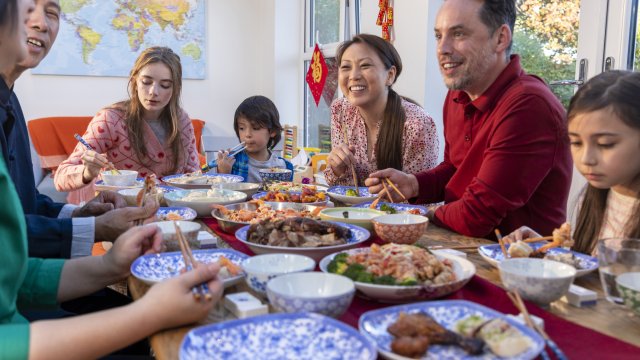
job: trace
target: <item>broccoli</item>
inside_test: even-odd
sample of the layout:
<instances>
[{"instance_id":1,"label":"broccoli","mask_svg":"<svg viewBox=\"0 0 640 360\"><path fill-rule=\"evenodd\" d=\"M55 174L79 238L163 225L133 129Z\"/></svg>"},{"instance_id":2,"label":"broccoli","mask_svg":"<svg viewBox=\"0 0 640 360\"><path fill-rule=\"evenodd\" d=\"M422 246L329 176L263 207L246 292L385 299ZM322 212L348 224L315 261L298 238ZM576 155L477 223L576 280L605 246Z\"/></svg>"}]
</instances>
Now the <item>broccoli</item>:
<instances>
[{"instance_id":1,"label":"broccoli","mask_svg":"<svg viewBox=\"0 0 640 360\"><path fill-rule=\"evenodd\" d=\"M399 285L406 286L411 286L416 285L418 284L417 280L413 277L410 277L403 280L399 283Z\"/></svg>"},{"instance_id":2,"label":"broccoli","mask_svg":"<svg viewBox=\"0 0 640 360\"><path fill-rule=\"evenodd\" d=\"M396 214L397 212L397 210L395 208L388 204L383 204L380 206L380 210L383 211L387 212L389 214Z\"/></svg>"},{"instance_id":3,"label":"broccoli","mask_svg":"<svg viewBox=\"0 0 640 360\"><path fill-rule=\"evenodd\" d=\"M357 197L358 195L357 191L354 189L348 189L345 191L345 195L348 196L353 197Z\"/></svg>"},{"instance_id":4,"label":"broccoli","mask_svg":"<svg viewBox=\"0 0 640 360\"><path fill-rule=\"evenodd\" d=\"M384 285L395 285L396 283L396 281L392 276L388 275L383 275L385 276L376 277L373 279L373 283L375 284Z\"/></svg>"},{"instance_id":5,"label":"broccoli","mask_svg":"<svg viewBox=\"0 0 640 360\"><path fill-rule=\"evenodd\" d=\"M346 262L346 261L348 258L348 253L338 253L334 258L334 260L341 262Z\"/></svg>"},{"instance_id":6,"label":"broccoli","mask_svg":"<svg viewBox=\"0 0 640 360\"><path fill-rule=\"evenodd\" d=\"M355 281L367 283L373 283L373 274L372 274L368 272L361 272L357 277Z\"/></svg>"},{"instance_id":7,"label":"broccoli","mask_svg":"<svg viewBox=\"0 0 640 360\"><path fill-rule=\"evenodd\" d=\"M346 276L355 281L361 273L365 272L366 268L363 265L355 263L350 265L349 265L347 269L342 273L342 275Z\"/></svg>"},{"instance_id":8,"label":"broccoli","mask_svg":"<svg viewBox=\"0 0 640 360\"><path fill-rule=\"evenodd\" d=\"M348 254L344 253L339 253L341 254L336 255L333 260L329 263L327 268L330 273L343 274L347 268L348 266L347 262L346 261L348 257Z\"/></svg>"}]
</instances>

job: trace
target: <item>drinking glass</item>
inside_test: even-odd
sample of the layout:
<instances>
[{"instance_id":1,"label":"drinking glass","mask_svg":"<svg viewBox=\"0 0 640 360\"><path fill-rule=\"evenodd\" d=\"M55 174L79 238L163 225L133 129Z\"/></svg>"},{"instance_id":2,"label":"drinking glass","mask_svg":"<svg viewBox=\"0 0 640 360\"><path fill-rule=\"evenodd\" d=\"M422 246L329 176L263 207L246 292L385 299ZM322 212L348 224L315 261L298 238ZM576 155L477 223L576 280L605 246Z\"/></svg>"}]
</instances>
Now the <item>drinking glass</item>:
<instances>
[{"instance_id":1,"label":"drinking glass","mask_svg":"<svg viewBox=\"0 0 640 360\"><path fill-rule=\"evenodd\" d=\"M616 285L616 277L621 274L629 272L636 272L640 271L640 239L619 238L600 239L597 246L600 277L605 295L608 301L622 304L623 302Z\"/></svg>"}]
</instances>

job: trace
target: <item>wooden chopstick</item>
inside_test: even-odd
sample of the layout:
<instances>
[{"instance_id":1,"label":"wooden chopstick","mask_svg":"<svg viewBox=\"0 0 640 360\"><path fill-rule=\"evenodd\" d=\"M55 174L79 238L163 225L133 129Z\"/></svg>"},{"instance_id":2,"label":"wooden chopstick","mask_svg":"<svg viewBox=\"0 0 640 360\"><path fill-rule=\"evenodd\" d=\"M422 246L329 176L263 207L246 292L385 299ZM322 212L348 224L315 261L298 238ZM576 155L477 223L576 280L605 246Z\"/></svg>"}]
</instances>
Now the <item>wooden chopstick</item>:
<instances>
[{"instance_id":1,"label":"wooden chopstick","mask_svg":"<svg viewBox=\"0 0 640 360\"><path fill-rule=\"evenodd\" d=\"M402 197L402 199L406 201L407 199L403 193L397 188L389 178L385 178L386 181L392 188L394 190ZM383 182L383 187L384 185L384 180ZM391 198L390 192L389 195Z\"/></svg>"},{"instance_id":2,"label":"wooden chopstick","mask_svg":"<svg viewBox=\"0 0 640 360\"><path fill-rule=\"evenodd\" d=\"M384 195L387 194L386 188L379 193L378 194L375 200L370 204L369 208L371 209L375 209L377 206L377 205Z\"/></svg>"},{"instance_id":3,"label":"wooden chopstick","mask_svg":"<svg viewBox=\"0 0 640 360\"><path fill-rule=\"evenodd\" d=\"M495 232L496 236L498 240L501 250L505 259L508 257L508 256L504 243L502 239L502 236L499 230L496 227Z\"/></svg>"},{"instance_id":4,"label":"wooden chopstick","mask_svg":"<svg viewBox=\"0 0 640 360\"><path fill-rule=\"evenodd\" d=\"M358 186L357 176L355 171L355 167L353 163L352 162L350 167L352 174L354 184L356 193L359 198L360 194ZM348 133L347 128L343 122L343 130L345 139L345 143L348 147L349 146Z\"/></svg>"},{"instance_id":5,"label":"wooden chopstick","mask_svg":"<svg viewBox=\"0 0 640 360\"><path fill-rule=\"evenodd\" d=\"M431 250L449 249L460 250L469 250L476 249L483 245L484 244L477 244L473 245L458 245L448 246L440 245L428 247Z\"/></svg>"},{"instance_id":6,"label":"wooden chopstick","mask_svg":"<svg viewBox=\"0 0 640 360\"><path fill-rule=\"evenodd\" d=\"M383 180L381 183L382 183L385 193L386 192L391 203L394 203L393 197L391 196L386 184Z\"/></svg>"},{"instance_id":7,"label":"wooden chopstick","mask_svg":"<svg viewBox=\"0 0 640 360\"><path fill-rule=\"evenodd\" d=\"M174 221L174 225L179 244L185 264L186 270L196 269L198 266L189 246L188 242L181 231L180 227L176 221ZM204 283L197 286L193 288L194 297L199 300L202 293L206 300L211 300L212 296L209 291L207 283Z\"/></svg>"},{"instance_id":8,"label":"wooden chopstick","mask_svg":"<svg viewBox=\"0 0 640 360\"><path fill-rule=\"evenodd\" d=\"M523 240L523 242L528 243L536 242L540 241L544 241L553 240L553 236L545 236L543 237L538 237L530 238Z\"/></svg>"}]
</instances>

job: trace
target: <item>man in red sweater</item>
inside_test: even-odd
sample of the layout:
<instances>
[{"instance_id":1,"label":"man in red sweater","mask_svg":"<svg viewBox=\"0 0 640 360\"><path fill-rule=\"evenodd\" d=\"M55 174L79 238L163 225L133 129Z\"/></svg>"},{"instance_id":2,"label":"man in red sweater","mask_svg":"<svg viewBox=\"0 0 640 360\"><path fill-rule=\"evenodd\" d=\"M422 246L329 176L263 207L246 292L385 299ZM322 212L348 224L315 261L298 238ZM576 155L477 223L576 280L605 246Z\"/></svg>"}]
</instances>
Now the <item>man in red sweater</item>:
<instances>
[{"instance_id":1,"label":"man in red sweater","mask_svg":"<svg viewBox=\"0 0 640 360\"><path fill-rule=\"evenodd\" d=\"M518 55L510 55L516 12L515 0L446 0L437 14L435 32L437 43L437 56L444 82L449 89L443 111L445 146L444 161L433 169L417 174L407 174L391 168L372 173L366 183L372 193L381 191L380 178L389 177L407 197L418 203L435 203L444 201L444 205L430 208L430 218L435 224L469 236L490 237L496 227L505 235L525 224L547 235L566 220L566 205L571 182L572 166L564 109L542 79L523 72Z\"/></svg>"}]
</instances>

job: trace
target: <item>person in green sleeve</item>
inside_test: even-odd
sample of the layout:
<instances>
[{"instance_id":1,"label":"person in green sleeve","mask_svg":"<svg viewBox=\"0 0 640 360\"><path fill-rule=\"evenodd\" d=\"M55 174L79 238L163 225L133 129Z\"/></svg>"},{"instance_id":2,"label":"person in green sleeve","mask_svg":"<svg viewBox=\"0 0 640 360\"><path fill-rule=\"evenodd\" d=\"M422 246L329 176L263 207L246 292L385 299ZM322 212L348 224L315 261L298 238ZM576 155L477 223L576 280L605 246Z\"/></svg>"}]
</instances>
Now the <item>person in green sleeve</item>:
<instances>
[{"instance_id":1,"label":"person in green sleeve","mask_svg":"<svg viewBox=\"0 0 640 360\"><path fill-rule=\"evenodd\" d=\"M111 250L102 256L80 258L69 260L28 258L25 220L20 202L3 157L0 156L0 245L0 334L0 359L26 359L53 358L76 359L98 358L135 342L161 329L194 322L203 319L222 295L223 286L217 275L220 267L216 264L202 266L153 287L138 301L122 307L70 318L29 322L19 313L23 310L52 306L60 302L86 295L128 277L131 262L141 254L160 251L162 235L156 225L136 226L120 236ZM33 0L0 0L0 73L9 64L13 64L26 55L26 37L22 29L27 13L33 9ZM194 300L191 288L203 282L207 283L214 300ZM0 98L0 117L6 117L6 103Z\"/></svg>"}]
</instances>

